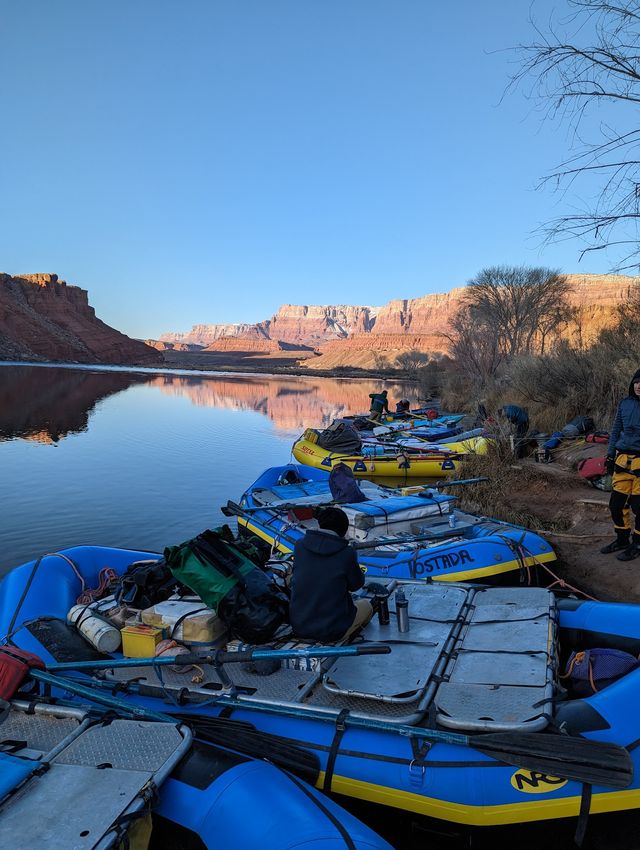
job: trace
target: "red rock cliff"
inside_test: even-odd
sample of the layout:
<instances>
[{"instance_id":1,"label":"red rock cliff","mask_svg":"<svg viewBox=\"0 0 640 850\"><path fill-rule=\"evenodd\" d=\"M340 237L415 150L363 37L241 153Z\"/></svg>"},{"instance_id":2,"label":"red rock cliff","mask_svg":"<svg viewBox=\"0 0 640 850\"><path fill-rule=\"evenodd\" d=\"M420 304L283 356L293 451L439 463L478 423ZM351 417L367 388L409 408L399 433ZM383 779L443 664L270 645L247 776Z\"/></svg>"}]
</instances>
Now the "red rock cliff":
<instances>
[{"instance_id":1,"label":"red rock cliff","mask_svg":"<svg viewBox=\"0 0 640 850\"><path fill-rule=\"evenodd\" d=\"M466 290L460 286L445 293L431 294L412 299L393 300L381 307L337 305L282 305L270 319L253 325L195 325L188 334L165 334L161 339L209 345L220 338L229 339L280 340L296 345L300 344L320 348L335 357L337 351L396 351L414 347L427 352L446 352L448 343L444 335L448 332L451 320L460 307ZM567 336L574 337L579 334L584 343L591 342L601 329L612 322L617 306L628 299L632 288L640 286L640 278L617 275L584 275L566 275L571 288L570 301L578 310L578 322L566 330ZM314 362L316 369L329 366L319 359Z\"/></svg>"},{"instance_id":2,"label":"red rock cliff","mask_svg":"<svg viewBox=\"0 0 640 850\"><path fill-rule=\"evenodd\" d=\"M43 360L115 364L151 364L162 361L162 355L154 349L115 330L96 318L94 309L89 305L87 291L75 286L69 286L54 274L34 274L15 276L0 273L0 359Z\"/></svg>"}]
</instances>

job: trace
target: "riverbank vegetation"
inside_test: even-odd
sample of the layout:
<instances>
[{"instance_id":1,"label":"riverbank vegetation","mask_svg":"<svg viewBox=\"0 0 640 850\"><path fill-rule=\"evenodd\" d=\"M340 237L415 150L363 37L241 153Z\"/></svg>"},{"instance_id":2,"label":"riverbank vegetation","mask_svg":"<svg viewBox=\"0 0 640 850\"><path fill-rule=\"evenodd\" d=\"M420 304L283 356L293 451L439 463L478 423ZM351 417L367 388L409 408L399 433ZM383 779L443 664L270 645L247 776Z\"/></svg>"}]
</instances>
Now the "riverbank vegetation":
<instances>
[{"instance_id":1,"label":"riverbank vegetation","mask_svg":"<svg viewBox=\"0 0 640 850\"><path fill-rule=\"evenodd\" d=\"M495 267L483 270L468 286L465 302L452 323L449 339L451 356L431 364L420 373L424 394L440 394L444 408L472 413L481 402L490 413L507 403L518 404L528 409L532 426L540 430L555 430L580 413L593 416L598 427L608 427L619 399L626 394L630 376L637 368L640 355L640 285L627 303L619 305L613 325L601 331L593 341L585 343L581 328L567 300L567 289L563 277L553 270Z\"/></svg>"}]
</instances>

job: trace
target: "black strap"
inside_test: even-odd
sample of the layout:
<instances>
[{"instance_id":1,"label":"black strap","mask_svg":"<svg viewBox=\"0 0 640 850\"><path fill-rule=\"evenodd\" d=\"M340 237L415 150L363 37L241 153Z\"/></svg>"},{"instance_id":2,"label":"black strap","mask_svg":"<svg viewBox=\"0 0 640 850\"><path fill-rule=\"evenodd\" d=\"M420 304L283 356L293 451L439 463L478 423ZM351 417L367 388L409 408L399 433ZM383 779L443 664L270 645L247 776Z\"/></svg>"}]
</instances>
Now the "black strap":
<instances>
[{"instance_id":1,"label":"black strap","mask_svg":"<svg viewBox=\"0 0 640 850\"><path fill-rule=\"evenodd\" d=\"M27 747L27 740L9 739L5 739L0 742L0 751L6 753L13 754Z\"/></svg>"},{"instance_id":2,"label":"black strap","mask_svg":"<svg viewBox=\"0 0 640 850\"><path fill-rule=\"evenodd\" d=\"M169 634L170 639L174 639L178 629L185 619L193 615L209 610L207 606L204 606L193 611L189 611L181 615L176 621L171 628L170 635ZM184 633L183 638L184 640Z\"/></svg>"},{"instance_id":3,"label":"black strap","mask_svg":"<svg viewBox=\"0 0 640 850\"><path fill-rule=\"evenodd\" d=\"M349 713L349 709L342 709L337 716L335 726L335 730L328 757L323 786L323 790L326 794L331 791L332 782L335 764L340 744L346 728L346 719Z\"/></svg>"},{"instance_id":4,"label":"black strap","mask_svg":"<svg viewBox=\"0 0 640 850\"><path fill-rule=\"evenodd\" d=\"M20 598L15 608L7 630L7 639L12 635L17 618L34 579L37 571L44 556L40 556L35 562L33 566Z\"/></svg>"},{"instance_id":5,"label":"black strap","mask_svg":"<svg viewBox=\"0 0 640 850\"><path fill-rule=\"evenodd\" d=\"M592 785L588 783L584 783L582 787L582 791L580 807L574 838L574 842L578 847L582 847L586 833L592 798Z\"/></svg>"}]
</instances>

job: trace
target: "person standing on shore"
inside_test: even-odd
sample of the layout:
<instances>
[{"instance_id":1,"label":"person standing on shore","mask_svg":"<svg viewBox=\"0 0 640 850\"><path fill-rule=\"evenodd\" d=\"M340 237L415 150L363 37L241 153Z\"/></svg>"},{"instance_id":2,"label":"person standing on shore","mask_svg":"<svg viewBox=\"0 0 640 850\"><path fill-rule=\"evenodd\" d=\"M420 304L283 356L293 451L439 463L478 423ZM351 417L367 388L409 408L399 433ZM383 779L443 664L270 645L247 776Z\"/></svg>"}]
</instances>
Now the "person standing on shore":
<instances>
[{"instance_id":1,"label":"person standing on shore","mask_svg":"<svg viewBox=\"0 0 640 850\"><path fill-rule=\"evenodd\" d=\"M623 561L632 560L640 556L640 369L637 369L631 381L628 395L619 403L614 421L611 428L607 454L607 472L613 474L611 495L609 506L617 538L602 548L600 553L607 554L618 551L617 559ZM633 534L631 534L631 513L635 518Z\"/></svg>"},{"instance_id":2,"label":"person standing on shore","mask_svg":"<svg viewBox=\"0 0 640 850\"><path fill-rule=\"evenodd\" d=\"M520 406L513 404L502 406L498 411L498 417L509 424L509 429L514 439L514 447L515 455L518 459L523 456L524 440L529 429L529 419L528 412Z\"/></svg>"},{"instance_id":3,"label":"person standing on shore","mask_svg":"<svg viewBox=\"0 0 640 850\"><path fill-rule=\"evenodd\" d=\"M370 406L370 413L369 418L376 421L380 421L383 412L389 413L388 401L387 396L387 391L383 390L382 392L369 394L369 398L371 399Z\"/></svg>"}]
</instances>

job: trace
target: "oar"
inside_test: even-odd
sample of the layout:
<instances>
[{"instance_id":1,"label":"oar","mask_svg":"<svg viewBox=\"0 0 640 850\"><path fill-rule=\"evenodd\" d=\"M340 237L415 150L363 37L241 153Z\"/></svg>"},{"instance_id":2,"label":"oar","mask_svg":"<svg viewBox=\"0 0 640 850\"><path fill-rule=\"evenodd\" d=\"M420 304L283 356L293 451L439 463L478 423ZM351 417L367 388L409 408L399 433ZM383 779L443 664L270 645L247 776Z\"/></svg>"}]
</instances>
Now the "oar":
<instances>
[{"instance_id":1,"label":"oar","mask_svg":"<svg viewBox=\"0 0 640 850\"><path fill-rule=\"evenodd\" d=\"M382 720L346 716L342 721L348 727L381 731L394 735L472 748L500 762L552 776L590 784L616 788L627 788L633 780L633 765L628 751L620 746L561 734L555 735L540 733L499 733L471 736L411 726L391 724ZM133 716L176 723L175 718L137 706L132 703L96 691L89 685L85 685L32 668L30 672L31 678ZM227 697L221 697L213 702L221 707L228 706L265 713L335 723L335 715L331 713L245 701Z\"/></svg>"},{"instance_id":2,"label":"oar","mask_svg":"<svg viewBox=\"0 0 640 850\"><path fill-rule=\"evenodd\" d=\"M60 689L89 700L135 717L141 717L145 719L176 723L175 719L163 714L137 706L133 703L97 691L88 684L84 684L77 681L55 676L45 671L31 668L29 673L32 678L46 685Z\"/></svg>"},{"instance_id":3,"label":"oar","mask_svg":"<svg viewBox=\"0 0 640 850\"><path fill-rule=\"evenodd\" d=\"M47 671L54 673L69 671L96 670L144 666L195 665L210 664L217 667L223 664L273 659L285 659L327 657L341 657L380 654L388 654L392 648L386 644L368 643L354 645L331 647L315 647L307 649L284 649L280 650L252 648L235 652L224 651L208 652L189 652L174 656L164 656L137 658L122 658L90 661L62 662L47 665Z\"/></svg>"},{"instance_id":4,"label":"oar","mask_svg":"<svg viewBox=\"0 0 640 850\"><path fill-rule=\"evenodd\" d=\"M422 456L427 455L434 455L457 456L459 453L453 450L447 449L441 449L432 444L425 443L425 448L404 446L392 440L388 441L378 439L374 441L365 439L361 441L363 445L380 446L384 449L391 448L396 450L386 455L363 456L368 460L374 460L387 457L394 457L395 455L405 453L418 454Z\"/></svg>"},{"instance_id":5,"label":"oar","mask_svg":"<svg viewBox=\"0 0 640 850\"><path fill-rule=\"evenodd\" d=\"M106 709L117 711L121 715L141 719L189 725L194 731L197 738L256 758L256 754L301 777L312 784L317 782L320 770L318 755L293 743L287 738L258 730L251 724L243 721L196 715L169 715L151 710L102 692L102 686L114 687L105 682L92 682L85 684L78 681L55 676L38 671L31 671L38 673L34 678L48 685L86 699ZM100 690L94 690L99 684Z\"/></svg>"},{"instance_id":6,"label":"oar","mask_svg":"<svg viewBox=\"0 0 640 850\"><path fill-rule=\"evenodd\" d=\"M370 549L385 545L396 544L408 544L433 540L433 533L428 533L424 534L414 534L401 537L382 537L370 542L358 542L350 541L349 544L353 549L360 550ZM235 503L230 501L222 512L227 516L237 516L242 517L247 515L248 511ZM278 540L282 540L291 545L295 545L296 540L285 533L273 530L274 537ZM264 508L261 510L276 511L276 508ZM471 483L472 479L469 479L467 483ZM299 505L296 507L303 507Z\"/></svg>"},{"instance_id":7,"label":"oar","mask_svg":"<svg viewBox=\"0 0 640 850\"><path fill-rule=\"evenodd\" d=\"M263 511L287 511L302 508L316 508L336 505L340 503L333 501L319 502L312 504L305 504L289 502L280 502L274 505L266 505L254 507L243 507L232 501L228 501L226 506L221 507L221 512L226 516L231 516L238 515L240 512L248 514Z\"/></svg>"},{"instance_id":8,"label":"oar","mask_svg":"<svg viewBox=\"0 0 640 850\"><path fill-rule=\"evenodd\" d=\"M616 788L627 788L633 780L633 764L628 750L622 746L561 734L533 733L491 733L472 736L386 722L382 720L347 715L343 723L349 728L375 730L436 743L444 743L472 748L489 756L499 762L553 776L590 784ZM218 705L302 719L314 720L335 724L335 713L280 706L228 697L220 697Z\"/></svg>"},{"instance_id":9,"label":"oar","mask_svg":"<svg viewBox=\"0 0 640 850\"><path fill-rule=\"evenodd\" d=\"M438 482L432 486L437 489L445 487L457 486L473 484L488 481L490 477L484 476L480 476L478 477L448 481L446 480Z\"/></svg>"}]
</instances>

